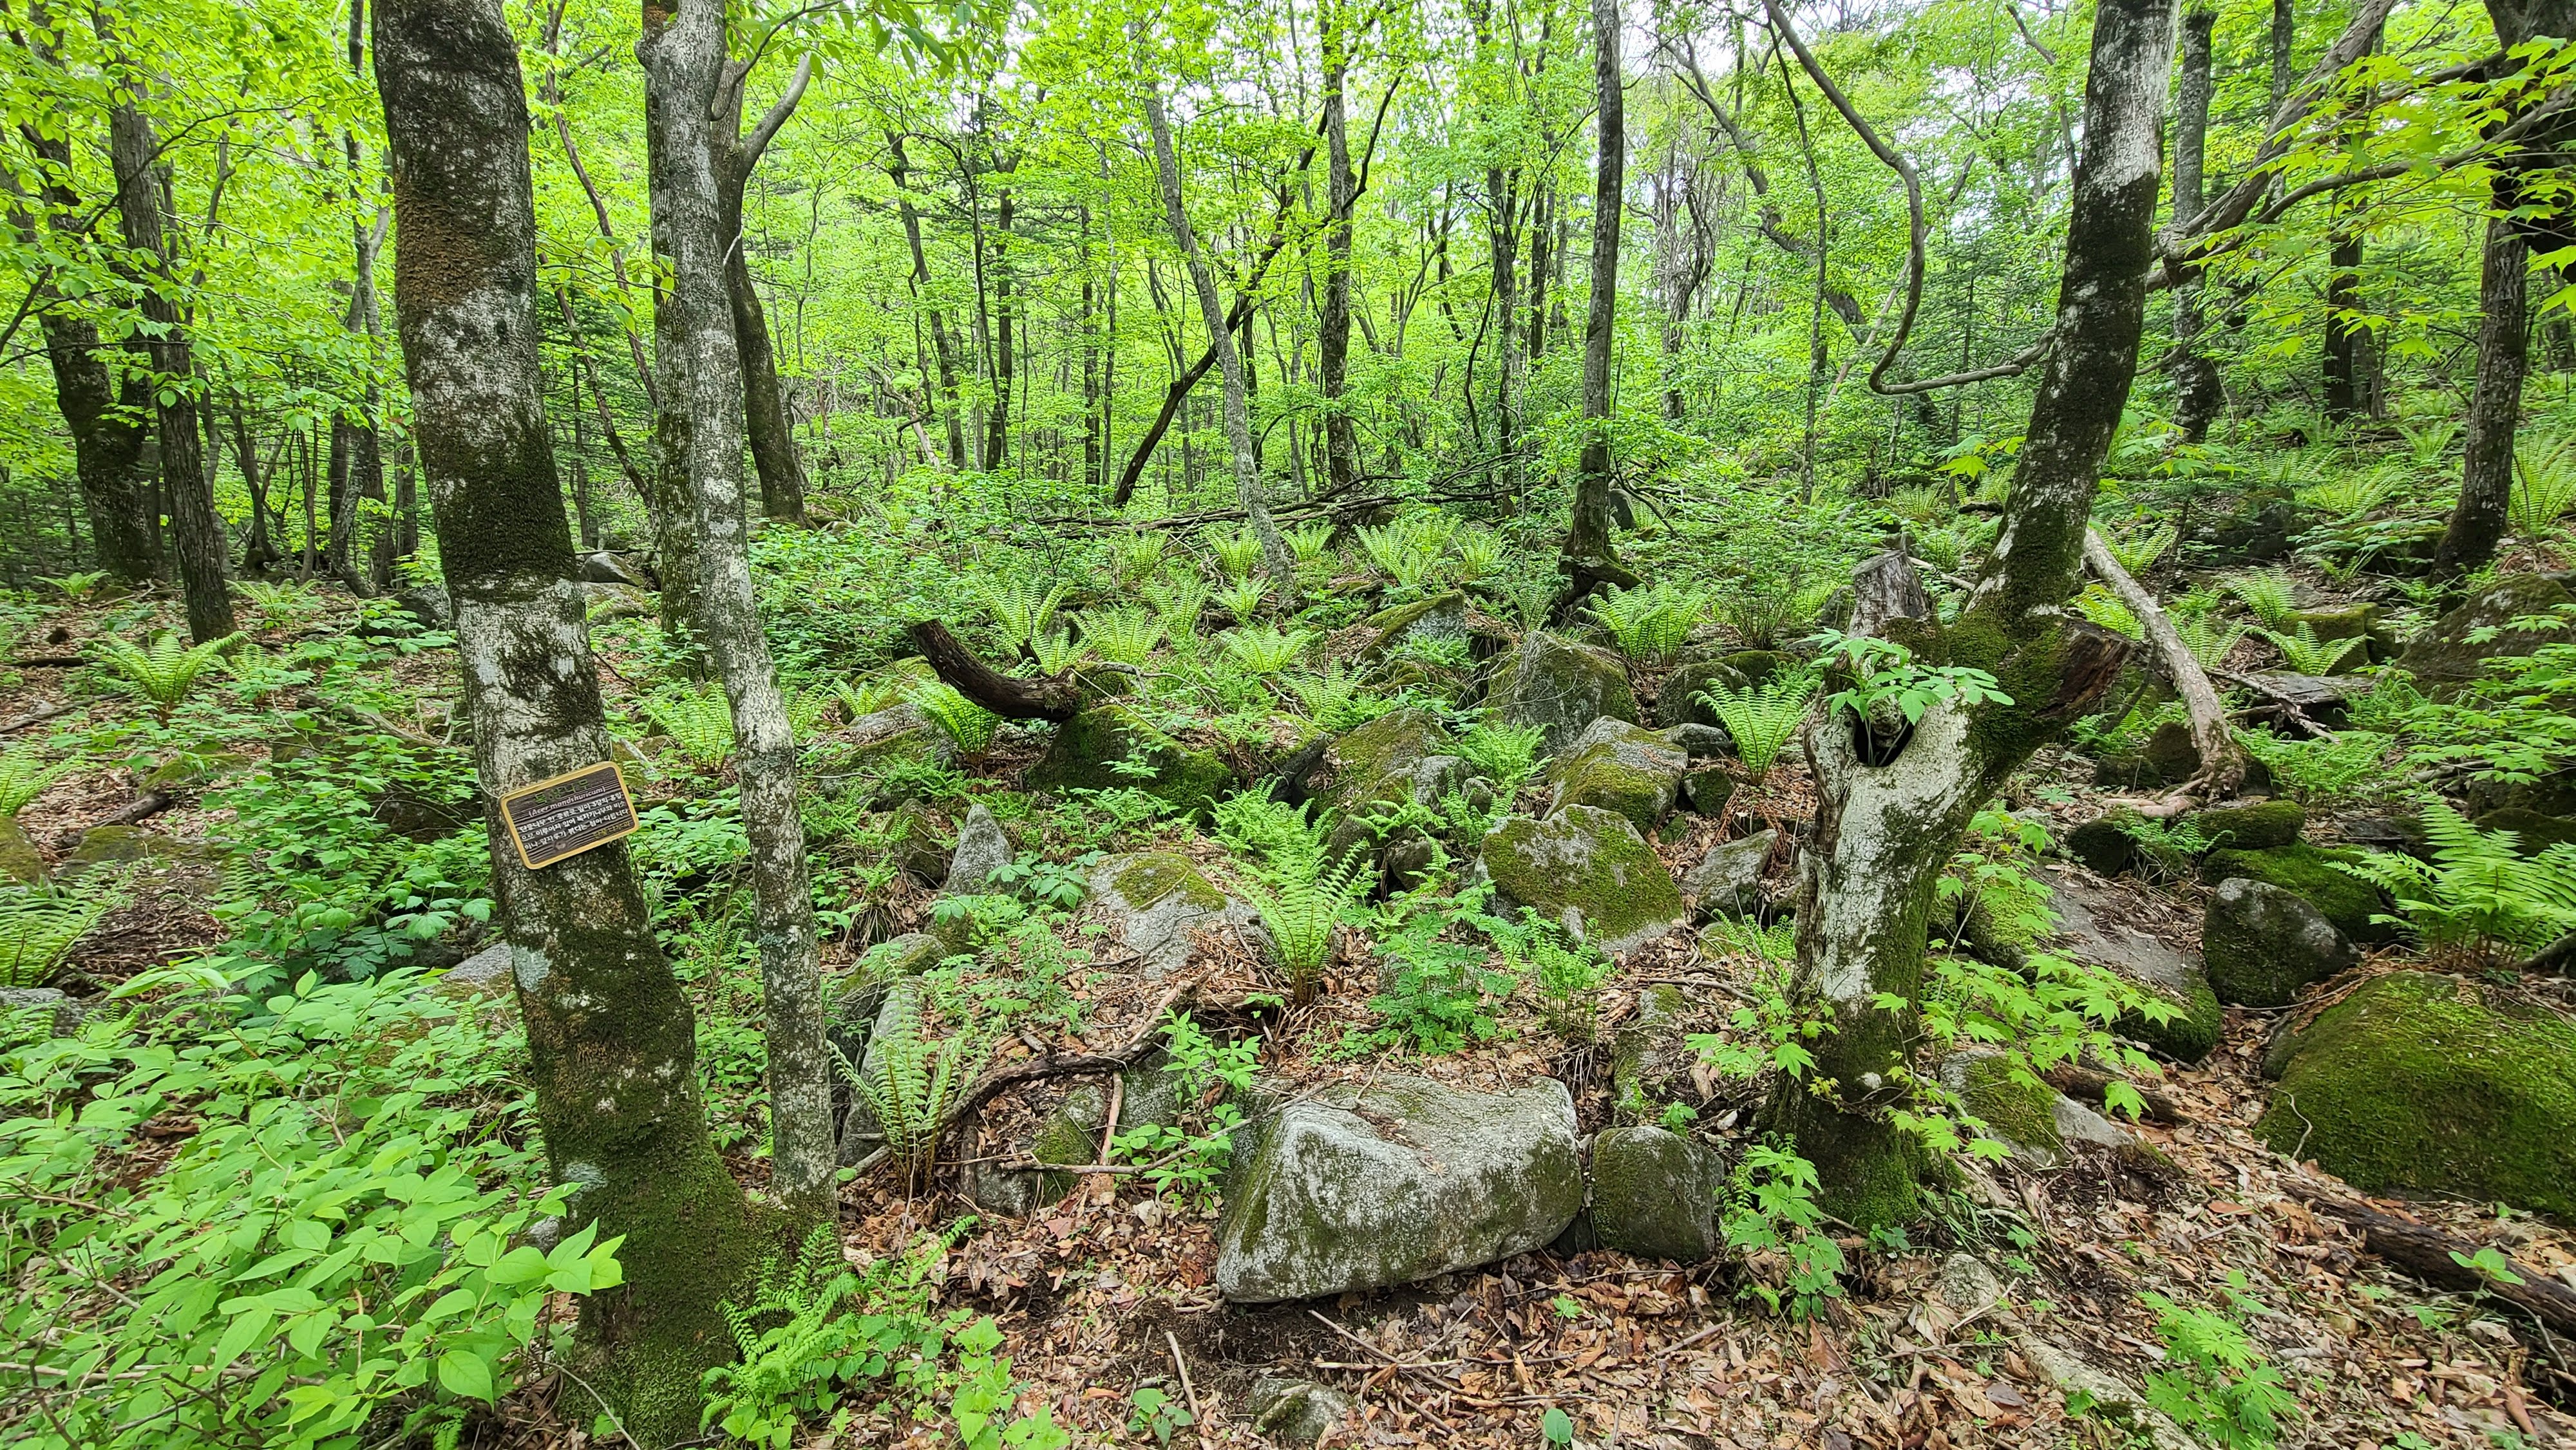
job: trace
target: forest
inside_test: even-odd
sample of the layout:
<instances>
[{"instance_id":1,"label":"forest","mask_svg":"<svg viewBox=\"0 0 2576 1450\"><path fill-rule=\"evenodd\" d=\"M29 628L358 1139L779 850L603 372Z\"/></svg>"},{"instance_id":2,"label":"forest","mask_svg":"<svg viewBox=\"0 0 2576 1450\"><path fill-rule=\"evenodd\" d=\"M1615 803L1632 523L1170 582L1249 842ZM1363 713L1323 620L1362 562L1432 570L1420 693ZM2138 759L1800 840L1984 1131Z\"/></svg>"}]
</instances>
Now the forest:
<instances>
[{"instance_id":1,"label":"forest","mask_svg":"<svg viewBox=\"0 0 2576 1450\"><path fill-rule=\"evenodd\" d=\"M1097 9L1089 0L0 0L0 1345L0 1440L32 1450L395 1450L1517 1446L1551 1450L2528 1449L2576 1442L2576 16L2567 0L1324 0Z\"/></svg>"}]
</instances>

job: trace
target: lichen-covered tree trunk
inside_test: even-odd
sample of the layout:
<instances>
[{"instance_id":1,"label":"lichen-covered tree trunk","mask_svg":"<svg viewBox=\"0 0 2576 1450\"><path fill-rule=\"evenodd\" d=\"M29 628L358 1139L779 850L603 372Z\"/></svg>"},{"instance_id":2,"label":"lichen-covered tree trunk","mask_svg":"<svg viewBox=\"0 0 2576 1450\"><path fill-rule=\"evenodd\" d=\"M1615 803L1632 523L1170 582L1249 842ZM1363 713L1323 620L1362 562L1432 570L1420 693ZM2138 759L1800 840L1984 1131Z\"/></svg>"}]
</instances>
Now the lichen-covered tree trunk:
<instances>
[{"instance_id":1,"label":"lichen-covered tree trunk","mask_svg":"<svg viewBox=\"0 0 2576 1450\"><path fill-rule=\"evenodd\" d=\"M1261 546L1265 571L1282 606L1294 609L1298 597L1293 558L1269 514L1251 427L1245 368L1234 341L1226 308L1187 214L1171 130L1155 83L1150 77L1143 82L1143 99L1156 157L1159 183L1167 221L1187 263L1222 380L1222 419L1231 455L1238 503Z\"/></svg>"},{"instance_id":2,"label":"lichen-covered tree trunk","mask_svg":"<svg viewBox=\"0 0 2576 1450\"><path fill-rule=\"evenodd\" d=\"M139 308L154 328L145 343L157 378L157 420L162 479L173 527L173 542L192 639L201 643L231 633L236 627L227 584L228 543L215 507L198 420L198 384L191 338L177 301L179 289L165 228L168 180L154 126L129 96L114 107L110 117L110 150L118 191L116 208L126 245L142 257L149 270Z\"/></svg>"},{"instance_id":3,"label":"lichen-covered tree trunk","mask_svg":"<svg viewBox=\"0 0 2576 1450\"><path fill-rule=\"evenodd\" d=\"M667 534L693 534L698 593L692 622L721 682L733 716L741 818L750 845L765 1012L765 1043L772 1124L772 1188L796 1212L819 1219L831 1214L837 1157L831 1129L829 1052L825 1042L816 933L798 797L798 765L792 732L758 612L750 573L743 500L744 392L726 271L721 178L730 143L717 128L726 63L723 0L682 0L674 12L649 3L638 51L655 102L648 114L658 163L652 231L670 274L655 311L658 423L665 477L679 497Z\"/></svg>"},{"instance_id":4,"label":"lichen-covered tree trunk","mask_svg":"<svg viewBox=\"0 0 2576 1450\"><path fill-rule=\"evenodd\" d=\"M1907 1220L1917 1211L1925 1149L1890 1117L1913 1096L1929 919L1940 875L1972 818L2008 773L2092 703L2118 673L2126 643L2071 620L2064 604L2075 588L2091 498L2135 373L2160 174L2158 125L2173 44L2174 0L2107 0L2097 10L2085 99L2084 150L2076 171L2053 354L2043 377L1991 559L1957 620L1945 628L1918 602L1860 611L1853 626L1909 645L1918 660L1990 670L2014 703L1934 704L1894 747L1866 747L1848 714L1830 715L1810 728L1805 745L1821 794L1798 915L1796 987L1801 1005L1828 1021L1812 1074L1783 1082L1763 1113L1766 1128L1789 1133L1817 1167L1826 1208L1864 1228ZM1915 590L1876 586L1864 600L1915 601ZM1912 567L1896 555L1869 567L1901 575Z\"/></svg>"},{"instance_id":5,"label":"lichen-covered tree trunk","mask_svg":"<svg viewBox=\"0 0 2576 1450\"><path fill-rule=\"evenodd\" d=\"M608 740L542 402L535 303L535 225L526 141L529 123L514 37L497 0L377 0L372 30L400 236L394 292L422 471L426 475L456 627L502 920L527 1033L540 1130L556 1181L576 1187L570 1216L619 1238L624 1284L582 1301L582 1335L599 1360L582 1378L612 1401L627 1431L648 1445L696 1432L699 1372L733 1353L719 1307L756 1253L756 1224L706 1131L689 1006L659 950L623 844L611 844L534 872L521 868L494 803L506 792L607 758Z\"/></svg>"},{"instance_id":6,"label":"lichen-covered tree trunk","mask_svg":"<svg viewBox=\"0 0 2576 1450\"><path fill-rule=\"evenodd\" d=\"M2213 90L2212 47L2215 11L2202 3L2183 16L2181 40L2183 59L2177 98L2172 214L2177 226L2187 222L2202 210L2206 135ZM2175 310L2176 353L2172 368L2175 391L2175 421L2190 442L2201 442L2224 400L2216 364L2197 343L2204 328L2202 285L2196 276L2185 281L2176 291Z\"/></svg>"},{"instance_id":7,"label":"lichen-covered tree trunk","mask_svg":"<svg viewBox=\"0 0 2576 1450\"><path fill-rule=\"evenodd\" d=\"M747 185L776 123L766 121L751 141L739 140L743 81L749 65L730 66L723 92L725 119L716 139L719 147L720 219L726 241L726 282L743 381L747 433L765 517L801 525L805 519L805 478L793 431L793 418L779 376L765 309L748 265L748 238L742 226ZM810 65L799 70L794 90L774 119L783 122L810 73Z\"/></svg>"},{"instance_id":8,"label":"lichen-covered tree trunk","mask_svg":"<svg viewBox=\"0 0 2576 1450\"><path fill-rule=\"evenodd\" d=\"M1616 0L1592 0L1599 141L1594 202L1591 292L1585 333L1582 393L1586 437L1579 464L1564 555L1573 598L1581 598L1602 582L1633 583L1635 578L1617 564L1610 536L1612 488L1615 480L1610 445L1610 374L1615 337L1620 219L1624 204L1624 109L1620 40L1621 10Z\"/></svg>"},{"instance_id":9,"label":"lichen-covered tree trunk","mask_svg":"<svg viewBox=\"0 0 2576 1450\"><path fill-rule=\"evenodd\" d=\"M1349 61L1349 16L1344 6L1329 0L1319 17L1324 73L1323 111L1328 165L1327 273L1318 326L1318 372L1324 404L1325 475L1328 489L1336 497L1349 489L1358 475L1357 434L1344 402L1352 313L1353 211L1357 189L1348 142L1346 84Z\"/></svg>"},{"instance_id":10,"label":"lichen-covered tree trunk","mask_svg":"<svg viewBox=\"0 0 2576 1450\"><path fill-rule=\"evenodd\" d=\"M2462 489L2436 551L2435 572L2449 574L2479 567L2492 558L2505 533L2515 465L2515 441L2528 365L2526 282L2529 263L2526 244L2507 218L2490 218L2485 234L2476 374L2467 416Z\"/></svg>"}]
</instances>

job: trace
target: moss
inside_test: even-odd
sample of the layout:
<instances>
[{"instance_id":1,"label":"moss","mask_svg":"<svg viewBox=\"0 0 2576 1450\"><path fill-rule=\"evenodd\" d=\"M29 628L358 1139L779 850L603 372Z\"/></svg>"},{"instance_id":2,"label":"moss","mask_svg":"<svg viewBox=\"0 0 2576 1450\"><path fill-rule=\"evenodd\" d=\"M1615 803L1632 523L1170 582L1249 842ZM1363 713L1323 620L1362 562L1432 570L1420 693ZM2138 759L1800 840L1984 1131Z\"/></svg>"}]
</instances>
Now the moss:
<instances>
[{"instance_id":1,"label":"moss","mask_svg":"<svg viewBox=\"0 0 2576 1450\"><path fill-rule=\"evenodd\" d=\"M1579 915L1587 935L1613 950L1623 950L1658 935L1684 915L1679 890L1666 867L1624 817L1593 807L1574 805L1538 821L1517 817L1496 828L1485 840L1479 866L1505 899L1556 920L1571 910Z\"/></svg>"},{"instance_id":2,"label":"moss","mask_svg":"<svg viewBox=\"0 0 2576 1450\"><path fill-rule=\"evenodd\" d=\"M1715 713L1698 695L1718 685L1740 690L1749 687L1749 679L1726 661L1700 661L1682 664L1665 677L1659 688L1655 717L1658 725L1667 728L1687 723L1716 725L1720 723Z\"/></svg>"},{"instance_id":3,"label":"moss","mask_svg":"<svg viewBox=\"0 0 2576 1450\"><path fill-rule=\"evenodd\" d=\"M2362 860L2362 852L2297 843L2262 850L2222 849L2211 853L2202 864L2201 879L2212 884L2237 877L2265 882L2303 898L2356 943L2373 944L2395 940L2395 926L2371 921L2372 916L2390 909L2377 887L2335 867L2335 863Z\"/></svg>"},{"instance_id":4,"label":"moss","mask_svg":"<svg viewBox=\"0 0 2576 1450\"><path fill-rule=\"evenodd\" d=\"M1561 762L1554 773L1557 782L1556 805L1589 805L1622 815L1642 833L1652 832L1674 802L1680 776L1687 765L1687 756L1655 734L1633 725L1606 736L1586 735L1590 743Z\"/></svg>"},{"instance_id":5,"label":"moss","mask_svg":"<svg viewBox=\"0 0 2576 1450\"><path fill-rule=\"evenodd\" d=\"M1366 653L1378 654L1394 648L1411 632L1432 637L1464 634L1466 601L1463 592L1451 591L1434 597L1395 606L1372 615L1364 622L1378 634Z\"/></svg>"},{"instance_id":6,"label":"moss","mask_svg":"<svg viewBox=\"0 0 2576 1450\"><path fill-rule=\"evenodd\" d=\"M2453 977L2403 972L2373 980L2328 1011L2301 1035L2258 1132L2281 1152L2317 1162L2364 1192L2413 1191L2501 1202L2566 1217L2576 1217L2576 1026L2540 1008L2488 997L2477 986Z\"/></svg>"},{"instance_id":7,"label":"moss","mask_svg":"<svg viewBox=\"0 0 2576 1450\"><path fill-rule=\"evenodd\" d=\"M1720 663L1738 674L1749 684L1757 686L1767 682L1774 674L1797 668L1798 662L1790 656L1776 651L1748 650L1726 655Z\"/></svg>"},{"instance_id":8,"label":"moss","mask_svg":"<svg viewBox=\"0 0 2576 1450\"><path fill-rule=\"evenodd\" d=\"M1114 887L1129 905L1142 910L1178 891L1192 906L1208 912L1223 911L1228 899L1189 860L1176 854L1159 852L1140 855L1115 877Z\"/></svg>"},{"instance_id":9,"label":"moss","mask_svg":"<svg viewBox=\"0 0 2576 1450\"><path fill-rule=\"evenodd\" d=\"M1534 633L1497 662L1486 700L1501 724L1538 727L1544 731L1542 750L1551 753L1563 749L1595 719L1606 716L1635 723L1639 711L1623 665L1607 652L1544 633Z\"/></svg>"},{"instance_id":10,"label":"moss","mask_svg":"<svg viewBox=\"0 0 2576 1450\"><path fill-rule=\"evenodd\" d=\"M1097 704L1083 710L1059 728L1047 753L1026 777L1029 788L1050 791L1135 786L1180 808L1204 804L1233 783L1232 772L1214 755L1186 747L1120 704ZM1154 769L1150 777L1132 777L1117 770L1117 764L1139 758Z\"/></svg>"},{"instance_id":11,"label":"moss","mask_svg":"<svg viewBox=\"0 0 2576 1450\"><path fill-rule=\"evenodd\" d=\"M2103 876L2116 876L2129 869L2136 862L2137 844L2116 820L2106 817L2086 822L2069 833L2063 842L2067 853L2090 869Z\"/></svg>"},{"instance_id":12,"label":"moss","mask_svg":"<svg viewBox=\"0 0 2576 1450\"><path fill-rule=\"evenodd\" d=\"M1719 1247L1712 1228L1719 1178L1705 1151L1686 1139L1654 1126L1606 1129L1595 1138L1591 1168L1591 1221L1599 1245L1642 1257L1688 1263L1708 1258Z\"/></svg>"},{"instance_id":13,"label":"moss","mask_svg":"<svg viewBox=\"0 0 2576 1450\"><path fill-rule=\"evenodd\" d=\"M1943 1078L1951 1083L1969 1112L1985 1122L1994 1133L2017 1147L2051 1156L2061 1151L2064 1143L2054 1120L2055 1092L2048 1085L2016 1076L2010 1059L1999 1052L1965 1052L1944 1065Z\"/></svg>"},{"instance_id":14,"label":"moss","mask_svg":"<svg viewBox=\"0 0 2576 1450\"><path fill-rule=\"evenodd\" d=\"M2157 994L2177 1009L2177 1015L2158 1024L2141 1013L2125 1014L2115 1025L2115 1031L2172 1060L2187 1064L2202 1061L2216 1046L2223 1024L2223 1010L2206 976L2194 976L2187 994L2141 982L2141 989Z\"/></svg>"},{"instance_id":15,"label":"moss","mask_svg":"<svg viewBox=\"0 0 2576 1450\"><path fill-rule=\"evenodd\" d=\"M2197 829L2212 846L2243 851L2266 850L2289 846L2298 841L2306 824L2306 809L2294 800L2278 799L2251 803L2214 807L2190 813L2184 821Z\"/></svg>"},{"instance_id":16,"label":"moss","mask_svg":"<svg viewBox=\"0 0 2576 1450\"><path fill-rule=\"evenodd\" d=\"M1329 798L1345 813L1369 804L1401 799L1408 795L1411 767L1426 757L1450 752L1454 739L1433 713L1416 707L1395 711L1354 728L1335 741L1327 752L1335 774Z\"/></svg>"},{"instance_id":17,"label":"moss","mask_svg":"<svg viewBox=\"0 0 2576 1450\"><path fill-rule=\"evenodd\" d=\"M1059 1115L1050 1118L1030 1144L1030 1156L1039 1163L1082 1164L1093 1162L1098 1152L1097 1135L1086 1130L1067 1116ZM1041 1176L1038 1200L1041 1204L1054 1204L1069 1195L1077 1185L1079 1175L1052 1171Z\"/></svg>"}]
</instances>

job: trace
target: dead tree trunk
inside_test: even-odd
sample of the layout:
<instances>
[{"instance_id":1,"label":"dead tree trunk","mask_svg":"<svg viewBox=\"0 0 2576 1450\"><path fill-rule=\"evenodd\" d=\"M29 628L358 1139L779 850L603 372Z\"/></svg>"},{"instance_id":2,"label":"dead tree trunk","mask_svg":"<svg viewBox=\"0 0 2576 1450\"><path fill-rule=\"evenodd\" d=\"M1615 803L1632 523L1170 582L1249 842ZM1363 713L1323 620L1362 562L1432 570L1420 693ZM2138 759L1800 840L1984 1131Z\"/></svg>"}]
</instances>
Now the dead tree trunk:
<instances>
[{"instance_id":1,"label":"dead tree trunk","mask_svg":"<svg viewBox=\"0 0 2576 1450\"><path fill-rule=\"evenodd\" d=\"M1222 417L1231 455L1237 501L1261 547L1265 571L1282 607L1294 609L1298 596L1293 560L1268 511L1252 433L1244 363L1235 346L1227 311L1186 211L1172 136L1156 83L1149 78L1144 83L1144 104L1153 141L1165 214L1191 275L1223 384Z\"/></svg>"},{"instance_id":2,"label":"dead tree trunk","mask_svg":"<svg viewBox=\"0 0 2576 1450\"><path fill-rule=\"evenodd\" d=\"M749 567L743 496L743 377L726 274L721 177L729 144L718 127L719 95L726 69L723 0L682 0L674 13L649 0L638 50L654 102L647 115L656 156L652 230L671 277L655 316L662 471L677 496L666 534L693 534L698 591L694 624L726 693L734 727L741 817L750 846L764 997L774 1191L798 1214L821 1220L831 1215L837 1155L831 1120L831 1061L825 1041L816 933L798 795L798 762L787 713L758 613Z\"/></svg>"},{"instance_id":3,"label":"dead tree trunk","mask_svg":"<svg viewBox=\"0 0 2576 1450\"><path fill-rule=\"evenodd\" d=\"M611 844L533 872L522 868L493 801L506 792L607 758L609 744L542 404L535 297L535 224L526 140L529 123L514 34L496 0L377 0L372 27L401 238L395 283L396 312L446 581L455 599L462 674L516 994L525 1023L540 1127L554 1180L574 1188L568 1216L622 1240L623 1285L581 1300L582 1337L601 1362L590 1382L613 1402L627 1432L657 1444L697 1431L697 1373L732 1354L720 1308L757 1252L755 1222L705 1129L689 1004L663 959L623 844Z\"/></svg>"},{"instance_id":4,"label":"dead tree trunk","mask_svg":"<svg viewBox=\"0 0 2576 1450\"><path fill-rule=\"evenodd\" d=\"M2105 0L2097 12L2053 353L2048 361L1991 561L1956 622L1944 630L1933 617L1893 617L1874 630L1911 648L1917 661L1988 669L2013 703L1935 704L1891 743L1835 712L1810 727L1805 745L1821 794L1799 911L1795 986L1802 1008L1828 1020L1811 1073L1784 1082L1764 1110L1764 1127L1789 1134L1817 1167L1825 1207L1864 1228L1915 1216L1927 1147L1894 1117L1914 1101L1928 924L1940 876L1972 818L2005 777L2107 689L2128 653L2125 640L2068 620L2092 495L2135 373L2159 184L2159 123L2173 44L2174 0Z\"/></svg>"}]
</instances>

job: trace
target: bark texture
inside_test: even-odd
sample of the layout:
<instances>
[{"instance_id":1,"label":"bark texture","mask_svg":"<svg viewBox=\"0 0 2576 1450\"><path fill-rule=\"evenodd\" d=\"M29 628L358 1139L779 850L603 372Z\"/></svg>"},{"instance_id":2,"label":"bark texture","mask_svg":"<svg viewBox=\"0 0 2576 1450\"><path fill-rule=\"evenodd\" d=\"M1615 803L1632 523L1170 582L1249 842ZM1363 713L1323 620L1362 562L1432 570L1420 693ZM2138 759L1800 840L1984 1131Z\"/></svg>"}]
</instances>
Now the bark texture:
<instances>
[{"instance_id":1,"label":"bark texture","mask_svg":"<svg viewBox=\"0 0 2576 1450\"><path fill-rule=\"evenodd\" d=\"M1340 4L1328 2L1319 21L1322 34L1324 85L1323 111L1328 161L1327 273L1318 326L1318 376L1324 403L1325 472L1328 491L1336 497L1353 486L1359 468L1356 429L1343 404L1351 326L1353 211L1357 190L1348 141L1346 82L1349 59L1348 15Z\"/></svg>"},{"instance_id":2,"label":"bark texture","mask_svg":"<svg viewBox=\"0 0 2576 1450\"><path fill-rule=\"evenodd\" d=\"M198 382L190 337L177 299L180 291L165 225L168 181L153 123L128 96L110 112L110 150L118 190L116 208L124 240L148 268L139 308L156 333L144 339L155 377L160 462L191 637L200 643L231 633L236 628L227 585L228 544L214 502L198 416Z\"/></svg>"},{"instance_id":3,"label":"bark texture","mask_svg":"<svg viewBox=\"0 0 2576 1450\"><path fill-rule=\"evenodd\" d=\"M2198 215L2204 203L2204 166L2208 120L2213 91L2212 50L2215 10L2198 5L2183 17L2181 34L2182 68L2176 110L2172 216L2177 227ZM2198 340L2204 329L2202 287L2197 275L2187 277L2177 290L2175 309L2176 354L2171 370L2175 391L2175 420L2189 441L2201 442L2224 401L2216 363L2201 351Z\"/></svg>"},{"instance_id":4,"label":"bark texture","mask_svg":"<svg viewBox=\"0 0 2576 1450\"><path fill-rule=\"evenodd\" d=\"M2435 572L2447 574L2478 568L2493 558L2506 530L2508 508L2515 475L2515 439L2528 367L2527 294L2528 251L2524 240L2504 217L2490 218L2485 235L2476 373L2466 425L2462 489L2436 551Z\"/></svg>"},{"instance_id":5,"label":"bark texture","mask_svg":"<svg viewBox=\"0 0 2576 1450\"><path fill-rule=\"evenodd\" d=\"M2095 483L2135 373L2161 168L2158 130L2174 35L2173 0L2108 0L2098 8L2087 79L2083 154L2077 166L2054 349L2045 371L1991 560L1957 622L1945 630L1904 590L1880 585L1868 597L1895 601L1889 619L1855 621L1910 647L1919 661L1983 668L1996 675L2012 703L1934 704L1910 730L1871 732L1839 712L1810 726L1805 745L1821 794L1798 914L1797 989L1802 1005L1831 1023L1814 1047L1818 1066L1802 1080L1785 1081L1763 1113L1766 1128L1791 1134L1817 1168L1827 1210L1865 1227L1902 1222L1916 1215L1927 1149L1896 1115L1919 1108L1925 1081L1914 1072L1928 925L1940 875L1975 813L2008 774L2108 689L2128 651L2125 640L2070 620L2063 604L2074 590ZM1908 570L1901 558L1873 568Z\"/></svg>"},{"instance_id":6,"label":"bark texture","mask_svg":"<svg viewBox=\"0 0 2576 1450\"><path fill-rule=\"evenodd\" d=\"M611 844L534 873L519 866L495 803L501 794L607 757L608 744L572 550L542 408L535 301L535 227L526 143L529 120L513 34L496 0L377 0L372 32L401 240L394 289L421 464L443 548L494 866L550 1167L558 1182L574 1186L571 1216L622 1238L623 1285L582 1300L582 1334L601 1361L591 1383L612 1400L628 1432L651 1444L696 1432L699 1372L733 1353L718 1306L755 1256L755 1222L706 1133L689 1006L659 950L623 844Z\"/></svg>"},{"instance_id":7,"label":"bark texture","mask_svg":"<svg viewBox=\"0 0 2576 1450\"><path fill-rule=\"evenodd\" d=\"M674 513L668 533L694 533L698 592L694 624L721 681L733 717L742 822L750 845L765 1012L765 1041L773 1134L772 1187L799 1214L819 1218L831 1214L837 1155L830 1110L831 1078L804 833L797 807L798 765L789 720L757 609L748 558L742 470L744 447L743 378L727 276L722 177L732 143L716 126L726 63L723 0L682 0L675 12L647 7L638 53L657 103L649 114L660 177L653 193L655 238L671 277L655 311L658 426L665 475L682 495L687 520Z\"/></svg>"},{"instance_id":8,"label":"bark texture","mask_svg":"<svg viewBox=\"0 0 2576 1450\"><path fill-rule=\"evenodd\" d=\"M1587 436L1580 458L1564 555L1577 598L1588 593L1596 580L1626 574L1616 563L1611 538L1611 495L1615 479L1610 443L1610 374L1615 337L1621 214L1624 206L1625 158L1624 114L1620 41L1621 11L1616 0L1593 0L1598 141L1592 230L1591 287L1584 342L1582 400Z\"/></svg>"}]
</instances>

